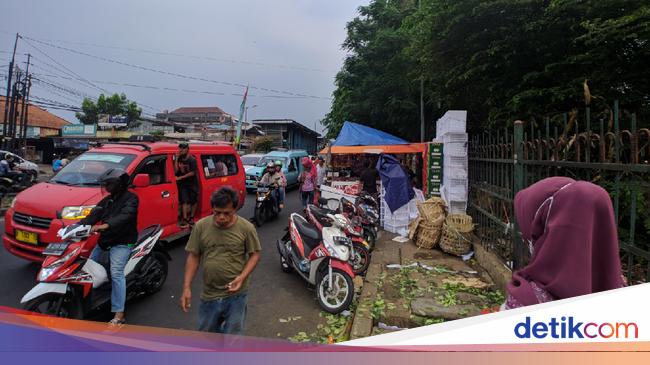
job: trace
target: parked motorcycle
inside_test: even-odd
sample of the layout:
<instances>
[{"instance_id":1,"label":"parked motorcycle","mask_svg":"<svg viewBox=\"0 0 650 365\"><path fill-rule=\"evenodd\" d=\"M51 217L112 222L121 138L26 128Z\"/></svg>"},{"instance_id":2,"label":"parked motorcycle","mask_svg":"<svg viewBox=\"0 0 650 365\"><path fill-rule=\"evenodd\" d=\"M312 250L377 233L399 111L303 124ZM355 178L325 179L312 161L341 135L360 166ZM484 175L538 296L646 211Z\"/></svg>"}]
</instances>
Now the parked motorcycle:
<instances>
[{"instance_id":1,"label":"parked motorcycle","mask_svg":"<svg viewBox=\"0 0 650 365\"><path fill-rule=\"evenodd\" d=\"M347 237L351 239L353 245L353 249L349 261L353 269L354 275L364 275L370 264L370 254L368 242L363 238L361 227L353 226L352 222L342 214L338 214L334 211L309 204L306 210L306 215L309 222L316 226L317 229L321 230L325 227L336 227L345 233Z\"/></svg>"},{"instance_id":2,"label":"parked motorcycle","mask_svg":"<svg viewBox=\"0 0 650 365\"><path fill-rule=\"evenodd\" d=\"M69 318L81 319L110 307L111 286L108 263L99 263L79 255L90 236L91 226L75 224L59 229L58 236L62 239L62 243L50 243L42 254L47 256L37 277L39 283L20 300L25 310ZM166 280L168 271L168 262L172 258L156 244L162 233L161 225L154 225L143 230L140 234L125 268L127 287L127 300L143 295L155 293L161 289Z\"/></svg>"},{"instance_id":3,"label":"parked motorcycle","mask_svg":"<svg viewBox=\"0 0 650 365\"><path fill-rule=\"evenodd\" d=\"M323 198L319 199L319 204L321 208L330 209L331 205L337 206L335 212L343 214L352 221L354 226L360 226L362 229L362 234L368 245L370 251L374 250L378 233L379 221L379 216L377 211L371 205L364 203L368 199L357 199L356 203L351 202L348 198L343 197L339 200L335 199L325 199ZM373 200L372 197L366 194L366 196Z\"/></svg>"},{"instance_id":4,"label":"parked motorcycle","mask_svg":"<svg viewBox=\"0 0 650 365\"><path fill-rule=\"evenodd\" d=\"M276 194L278 188L270 184L258 184L256 194L256 203L254 213L254 217L257 227L261 227L263 223L278 216L280 211Z\"/></svg>"},{"instance_id":5,"label":"parked motorcycle","mask_svg":"<svg viewBox=\"0 0 650 365\"><path fill-rule=\"evenodd\" d=\"M354 274L351 266L348 262L352 248L352 242L342 231L335 227L324 227L322 232L300 215L293 212L290 217L287 232L276 244L280 255L281 267L284 272L290 272L294 270L305 280L310 284L315 286L317 299L323 310L334 314L339 313L349 308L354 294L354 286L353 282Z\"/></svg>"}]
</instances>

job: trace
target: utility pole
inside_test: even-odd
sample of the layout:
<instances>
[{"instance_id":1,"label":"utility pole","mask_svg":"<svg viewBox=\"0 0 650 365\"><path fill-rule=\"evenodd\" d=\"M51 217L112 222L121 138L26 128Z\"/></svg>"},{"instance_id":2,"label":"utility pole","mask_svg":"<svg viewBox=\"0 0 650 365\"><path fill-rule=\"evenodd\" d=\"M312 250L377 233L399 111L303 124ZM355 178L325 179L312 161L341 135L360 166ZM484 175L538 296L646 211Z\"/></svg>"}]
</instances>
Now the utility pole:
<instances>
[{"instance_id":1,"label":"utility pole","mask_svg":"<svg viewBox=\"0 0 650 365\"><path fill-rule=\"evenodd\" d=\"M20 97L20 91L18 86L22 77L22 73L19 68L17 71L16 79L12 86L11 101L9 113L9 121L8 125L9 131L8 136L9 140L7 145L9 150L14 153L15 143L15 139L16 119L19 112L18 107L18 101Z\"/></svg>"},{"instance_id":2,"label":"utility pole","mask_svg":"<svg viewBox=\"0 0 650 365\"><path fill-rule=\"evenodd\" d=\"M6 94L4 115L3 122L2 143L3 147L6 147L7 123L8 119L9 105L9 101L11 96L12 78L14 67L15 56L19 35L17 32L13 52L12 59L9 65L7 88Z\"/></svg>"},{"instance_id":3,"label":"utility pole","mask_svg":"<svg viewBox=\"0 0 650 365\"><path fill-rule=\"evenodd\" d=\"M423 75L421 75L420 80L420 126L421 138L421 142L425 142L425 128L424 107L423 95L424 93L424 82ZM418 11L421 7L421 0L418 0Z\"/></svg>"},{"instance_id":4,"label":"utility pole","mask_svg":"<svg viewBox=\"0 0 650 365\"><path fill-rule=\"evenodd\" d=\"M20 121L21 129L20 128L21 135L21 149L22 157L25 158L25 153L28 123L29 92L31 87L31 75L29 74L29 70L31 58L31 54L28 54L28 57L26 69L26 77L23 84L23 90L22 95L23 97L21 117L21 123Z\"/></svg>"}]
</instances>

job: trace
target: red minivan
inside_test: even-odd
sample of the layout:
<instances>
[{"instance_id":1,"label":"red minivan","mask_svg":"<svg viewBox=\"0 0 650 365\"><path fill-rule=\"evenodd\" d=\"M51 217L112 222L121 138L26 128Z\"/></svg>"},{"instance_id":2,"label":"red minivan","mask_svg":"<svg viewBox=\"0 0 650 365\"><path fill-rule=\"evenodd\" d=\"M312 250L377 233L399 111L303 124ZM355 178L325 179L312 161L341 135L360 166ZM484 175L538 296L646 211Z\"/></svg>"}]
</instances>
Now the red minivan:
<instances>
[{"instance_id":1,"label":"red minivan","mask_svg":"<svg viewBox=\"0 0 650 365\"><path fill-rule=\"evenodd\" d=\"M97 181L98 177L109 168L121 168L131 175L132 181L131 190L139 196L138 228L142 229L158 223L163 227L162 241L171 241L189 233L189 229L180 229L179 224L179 212L178 193L174 171L174 160L178 148L176 144L163 142L139 143L124 142L104 144L92 149L76 158L47 182L38 184L18 194L5 216L5 232L2 243L10 253L25 259L38 262L43 260L42 252L49 243L57 242L57 232L62 226L71 224L86 216L102 198L102 192ZM246 196L245 181L245 171L238 155L232 146L212 143L198 144L191 143L189 152L196 158L198 166L199 196L196 217L211 215L210 194L220 187L229 186L239 193L240 209ZM90 250L95 246L92 241L85 249Z\"/></svg>"}]
</instances>

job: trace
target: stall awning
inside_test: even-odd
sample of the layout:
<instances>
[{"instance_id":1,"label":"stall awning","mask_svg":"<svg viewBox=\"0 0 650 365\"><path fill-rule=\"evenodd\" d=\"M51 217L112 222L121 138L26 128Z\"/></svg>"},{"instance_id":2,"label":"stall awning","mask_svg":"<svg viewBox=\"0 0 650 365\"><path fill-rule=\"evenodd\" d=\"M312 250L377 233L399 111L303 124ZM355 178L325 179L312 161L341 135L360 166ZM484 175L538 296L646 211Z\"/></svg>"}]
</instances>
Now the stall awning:
<instances>
[{"instance_id":1,"label":"stall awning","mask_svg":"<svg viewBox=\"0 0 650 365\"><path fill-rule=\"evenodd\" d=\"M379 154L383 153L388 154L404 154L421 153L425 152L426 144L420 143L414 143L410 144L391 145L369 146L335 146L331 147L331 154ZM324 155L329 152L327 146L318 153Z\"/></svg>"},{"instance_id":2,"label":"stall awning","mask_svg":"<svg viewBox=\"0 0 650 365\"><path fill-rule=\"evenodd\" d=\"M363 125L347 121L345 121L333 145L336 146L362 146L375 145L380 146L393 145L408 144L409 142L400 138L379 130Z\"/></svg>"}]
</instances>

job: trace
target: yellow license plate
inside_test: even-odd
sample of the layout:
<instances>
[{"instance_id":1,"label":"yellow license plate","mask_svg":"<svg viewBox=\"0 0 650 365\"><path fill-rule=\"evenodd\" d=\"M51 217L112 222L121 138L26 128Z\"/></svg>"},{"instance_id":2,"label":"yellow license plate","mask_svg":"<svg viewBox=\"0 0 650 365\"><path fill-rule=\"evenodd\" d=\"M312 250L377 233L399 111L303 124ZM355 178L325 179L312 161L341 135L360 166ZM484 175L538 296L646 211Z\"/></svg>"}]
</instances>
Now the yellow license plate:
<instances>
[{"instance_id":1,"label":"yellow license plate","mask_svg":"<svg viewBox=\"0 0 650 365\"><path fill-rule=\"evenodd\" d=\"M20 230L16 230L16 239L19 241L35 245L38 243L38 237L37 233L24 231Z\"/></svg>"}]
</instances>

